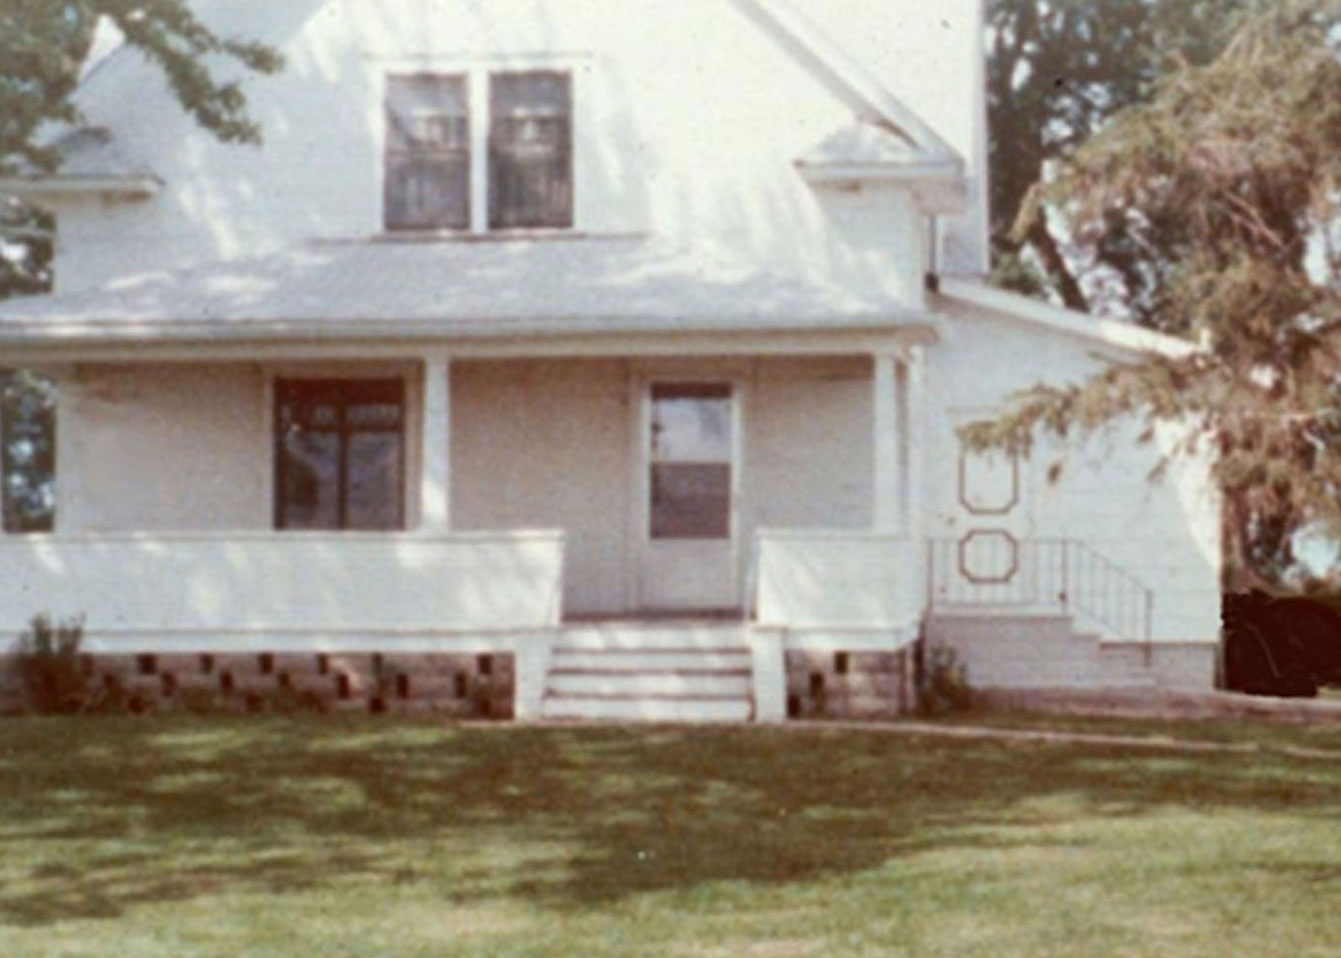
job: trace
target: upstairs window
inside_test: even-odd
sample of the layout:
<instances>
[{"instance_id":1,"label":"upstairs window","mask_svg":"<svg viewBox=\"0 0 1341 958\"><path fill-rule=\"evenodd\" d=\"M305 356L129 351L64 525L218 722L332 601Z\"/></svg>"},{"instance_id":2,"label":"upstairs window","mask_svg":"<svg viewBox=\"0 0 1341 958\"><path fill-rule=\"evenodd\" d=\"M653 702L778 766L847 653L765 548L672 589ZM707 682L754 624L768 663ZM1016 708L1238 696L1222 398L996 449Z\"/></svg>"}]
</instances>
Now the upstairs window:
<instances>
[{"instance_id":1,"label":"upstairs window","mask_svg":"<svg viewBox=\"0 0 1341 958\"><path fill-rule=\"evenodd\" d=\"M550 70L513 73L497 73L490 76L489 181L489 229L536 228L569 228L573 225L572 120L571 78L568 74Z\"/></svg>"},{"instance_id":2,"label":"upstairs window","mask_svg":"<svg viewBox=\"0 0 1341 958\"><path fill-rule=\"evenodd\" d=\"M387 77L384 223L388 230L468 229L470 225L470 129L467 79L461 75L413 74Z\"/></svg>"}]
</instances>

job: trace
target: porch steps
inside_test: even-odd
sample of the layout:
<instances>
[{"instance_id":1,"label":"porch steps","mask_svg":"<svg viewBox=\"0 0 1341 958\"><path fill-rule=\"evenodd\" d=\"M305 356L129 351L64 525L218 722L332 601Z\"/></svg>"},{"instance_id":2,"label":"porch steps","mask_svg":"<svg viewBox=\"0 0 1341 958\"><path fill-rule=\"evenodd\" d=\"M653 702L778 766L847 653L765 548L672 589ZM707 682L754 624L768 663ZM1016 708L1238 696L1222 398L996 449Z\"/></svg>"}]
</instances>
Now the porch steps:
<instances>
[{"instance_id":1,"label":"porch steps","mask_svg":"<svg viewBox=\"0 0 1341 958\"><path fill-rule=\"evenodd\" d=\"M943 610L932 613L926 625L931 642L950 645L967 668L970 685L998 688L1148 688L1157 684L1156 673L1145 667L1143 651L1138 644L1110 641L1076 623L1072 617L1061 613L1012 614L1001 610Z\"/></svg>"},{"instance_id":2,"label":"porch steps","mask_svg":"<svg viewBox=\"0 0 1341 958\"><path fill-rule=\"evenodd\" d=\"M751 658L744 627L737 624L656 622L652 623L611 623L568 627L552 650L541 712L547 720L603 720L633 722L737 722L749 720L753 714Z\"/></svg>"}]
</instances>

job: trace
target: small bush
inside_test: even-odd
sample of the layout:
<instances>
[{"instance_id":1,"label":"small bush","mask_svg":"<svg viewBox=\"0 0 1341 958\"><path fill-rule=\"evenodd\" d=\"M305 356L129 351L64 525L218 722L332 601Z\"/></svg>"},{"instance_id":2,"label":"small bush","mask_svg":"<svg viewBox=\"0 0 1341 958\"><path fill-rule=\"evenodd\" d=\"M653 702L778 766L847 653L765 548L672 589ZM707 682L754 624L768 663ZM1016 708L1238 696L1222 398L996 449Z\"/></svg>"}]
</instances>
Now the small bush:
<instances>
[{"instance_id":1,"label":"small bush","mask_svg":"<svg viewBox=\"0 0 1341 958\"><path fill-rule=\"evenodd\" d=\"M928 658L921 676L918 692L918 712L925 716L936 716L967 711L971 705L971 689L968 681L966 666L959 661L954 649L946 646L935 645L928 648Z\"/></svg>"},{"instance_id":2,"label":"small bush","mask_svg":"<svg viewBox=\"0 0 1341 958\"><path fill-rule=\"evenodd\" d=\"M89 679L85 672L79 651L83 636L83 618L76 618L55 622L45 615L37 615L32 619L29 629L18 637L14 655L15 666L22 689L27 709L42 714L68 714L85 710L90 706L92 697Z\"/></svg>"}]
</instances>

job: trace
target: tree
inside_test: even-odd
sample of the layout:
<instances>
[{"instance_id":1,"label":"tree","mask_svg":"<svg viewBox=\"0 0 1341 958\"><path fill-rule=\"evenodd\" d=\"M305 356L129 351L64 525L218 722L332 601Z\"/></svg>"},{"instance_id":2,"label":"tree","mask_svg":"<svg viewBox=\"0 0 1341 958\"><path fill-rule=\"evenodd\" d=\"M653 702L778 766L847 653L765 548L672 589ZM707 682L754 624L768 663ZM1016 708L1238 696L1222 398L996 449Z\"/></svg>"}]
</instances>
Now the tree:
<instances>
[{"instance_id":1,"label":"tree","mask_svg":"<svg viewBox=\"0 0 1341 958\"><path fill-rule=\"evenodd\" d=\"M194 15L187 0L0 0L0 175L55 169L60 160L58 151L39 137L44 126L55 123L76 124L80 118L72 97L99 18L106 17L120 30L126 42L162 71L180 105L204 127L225 142L255 143L260 141L261 129L247 113L247 100L238 79L220 79L210 64L231 61L261 73L273 73L283 65L278 53L264 44L218 36ZM46 213L11 196L0 195L0 297L49 289L52 221Z\"/></svg>"},{"instance_id":2,"label":"tree","mask_svg":"<svg viewBox=\"0 0 1341 958\"><path fill-rule=\"evenodd\" d=\"M34 134L42 124L52 121L77 122L78 116L71 99L99 17L108 17L128 42L163 72L179 103L204 127L226 142L259 143L261 129L247 114L247 101L238 79L220 80L209 64L218 58L233 60L254 71L272 74L282 66L280 54L264 44L219 36L194 15L187 0L0 0L0 164L11 169L22 162L41 169L53 169L59 158L51 149L35 141Z\"/></svg>"},{"instance_id":3,"label":"tree","mask_svg":"<svg viewBox=\"0 0 1341 958\"><path fill-rule=\"evenodd\" d=\"M1183 63L1158 83L1151 102L1124 110L1077 152L1032 202L1063 213L1079 244L1124 241L1152 283L1151 313L1160 328L1203 345L1184 359L1152 357L1111 366L1074 388L1035 387L1018 395L998 420L973 424L963 434L970 445L1028 452L1037 434L1080 437L1128 414L1179 426L1183 432L1170 457L1211 449L1225 506L1226 585L1279 587L1291 563L1293 534L1320 522L1341 529L1341 257L1335 246L1341 211L1341 0L1276 0L1271 9L1248 18L1221 54L1203 66Z\"/></svg>"},{"instance_id":4,"label":"tree","mask_svg":"<svg viewBox=\"0 0 1341 958\"><path fill-rule=\"evenodd\" d=\"M206 129L225 142L257 143L262 131L249 115L240 80L219 78L212 68L230 61L262 74L276 72L282 64L278 53L265 45L217 35L193 15L187 0L0 0L0 175L56 169L60 153L40 139L42 127L53 123L76 124L81 119L72 98L100 16L111 19L128 43L162 71L179 104ZM50 381L27 371L0 370L0 464L4 528L9 531L40 531L51 527L54 499L55 392ZM50 213L19 198L0 194L0 298L42 292L50 289L55 222Z\"/></svg>"},{"instance_id":5,"label":"tree","mask_svg":"<svg viewBox=\"0 0 1341 958\"><path fill-rule=\"evenodd\" d=\"M988 95L993 257L996 283L1036 296L1051 288L1068 307L1084 311L1095 305L1085 280L1106 274L1123 309L1148 320L1144 297L1146 283L1120 230L1086 248L1088 263L1077 263L1068 253L1068 239L1045 207L1025 202L1033 185L1044 178L1049 163L1064 159L1101 129L1119 110L1148 100L1160 75L1174 62L1205 63L1223 48L1242 13L1265 6L1264 0L990 0L987 17L989 41ZM1027 214L1018 231L1013 228L1023 212Z\"/></svg>"}]
</instances>

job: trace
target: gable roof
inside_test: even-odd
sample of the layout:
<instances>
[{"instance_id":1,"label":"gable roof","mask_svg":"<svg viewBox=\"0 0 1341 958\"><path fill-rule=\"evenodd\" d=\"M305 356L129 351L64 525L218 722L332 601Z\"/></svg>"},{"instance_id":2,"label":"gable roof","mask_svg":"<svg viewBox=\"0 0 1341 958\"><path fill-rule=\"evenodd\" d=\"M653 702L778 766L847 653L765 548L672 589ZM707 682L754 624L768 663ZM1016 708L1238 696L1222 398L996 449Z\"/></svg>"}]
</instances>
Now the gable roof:
<instances>
[{"instance_id":1,"label":"gable roof","mask_svg":"<svg viewBox=\"0 0 1341 958\"><path fill-rule=\"evenodd\" d=\"M868 70L827 34L822 27L786 0L731 0L741 10L813 77L854 112L858 119L890 130L898 135L923 159L962 165L962 157L939 136Z\"/></svg>"},{"instance_id":2,"label":"gable roof","mask_svg":"<svg viewBox=\"0 0 1341 958\"><path fill-rule=\"evenodd\" d=\"M963 178L964 159L910 109L869 70L828 35L823 27L786 0L728 0L800 67L852 111L858 123L852 128L837 131L798 162L798 166L814 165L821 155L827 163L847 165L847 179L852 179L854 164L869 172L888 173L893 167L903 167L902 178L926 176ZM117 74L131 48L124 42L104 54L96 68L86 71L76 95L85 96ZM101 162L110 177L127 162L143 167L137 160L104 152ZM880 162L872 164L870 144L881 139L889 141L880 147ZM31 178L29 182L61 178L63 170L51 175ZM154 181L152 170L138 180L146 185ZM72 135L85 136L87 131L76 130Z\"/></svg>"},{"instance_id":3,"label":"gable roof","mask_svg":"<svg viewBox=\"0 0 1341 958\"><path fill-rule=\"evenodd\" d=\"M945 299L1003 314L1036 327L1079 338L1131 355L1154 354L1173 359L1184 358L1198 351L1199 347L1190 341L1125 322L1095 317L1060 307L1016 293L989 287L977 282L940 278L939 295Z\"/></svg>"},{"instance_id":4,"label":"gable roof","mask_svg":"<svg viewBox=\"0 0 1341 958\"><path fill-rule=\"evenodd\" d=\"M866 298L838 285L748 267L637 238L567 238L459 241L384 240L312 243L275 254L117 279L96 290L0 302L0 343L23 344L125 341L288 340L475 336L494 337L641 332L714 332L829 329L884 330L938 325L934 318L891 301Z\"/></svg>"},{"instance_id":5,"label":"gable roof","mask_svg":"<svg viewBox=\"0 0 1341 958\"><path fill-rule=\"evenodd\" d=\"M817 186L832 185L842 187L855 182L878 184L912 183L917 185L916 194L927 212L962 212L967 200L967 187L960 164L928 156L883 127L864 121L859 121L832 133L795 162L796 168L809 183Z\"/></svg>"}]
</instances>

